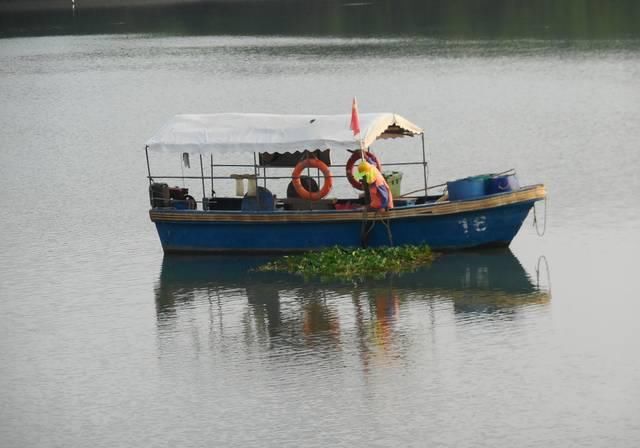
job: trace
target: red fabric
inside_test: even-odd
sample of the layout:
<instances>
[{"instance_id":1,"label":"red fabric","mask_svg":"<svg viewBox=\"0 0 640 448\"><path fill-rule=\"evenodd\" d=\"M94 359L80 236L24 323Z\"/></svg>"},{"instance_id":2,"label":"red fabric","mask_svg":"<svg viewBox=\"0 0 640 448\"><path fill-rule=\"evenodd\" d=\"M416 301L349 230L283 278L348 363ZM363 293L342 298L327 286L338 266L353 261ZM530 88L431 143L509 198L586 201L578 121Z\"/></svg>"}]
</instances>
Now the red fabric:
<instances>
[{"instance_id":1,"label":"red fabric","mask_svg":"<svg viewBox=\"0 0 640 448\"><path fill-rule=\"evenodd\" d=\"M360 127L358 111L357 102L355 96L353 99L352 106L351 119L350 128L353 132L354 136L359 134L360 132Z\"/></svg>"},{"instance_id":2,"label":"red fabric","mask_svg":"<svg viewBox=\"0 0 640 448\"><path fill-rule=\"evenodd\" d=\"M375 174L375 181L369 184L370 201L370 207L377 210L382 209L390 209L394 208L393 197L390 188L383 175L373 166L371 167Z\"/></svg>"}]
</instances>

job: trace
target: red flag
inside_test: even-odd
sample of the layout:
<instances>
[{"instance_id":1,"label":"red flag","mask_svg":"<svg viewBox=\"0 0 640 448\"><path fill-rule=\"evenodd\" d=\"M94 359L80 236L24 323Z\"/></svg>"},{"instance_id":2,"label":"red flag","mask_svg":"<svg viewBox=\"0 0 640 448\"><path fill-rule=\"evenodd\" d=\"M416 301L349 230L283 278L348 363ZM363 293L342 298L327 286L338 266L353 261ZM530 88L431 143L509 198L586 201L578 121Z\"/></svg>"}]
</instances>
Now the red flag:
<instances>
[{"instance_id":1,"label":"red flag","mask_svg":"<svg viewBox=\"0 0 640 448\"><path fill-rule=\"evenodd\" d=\"M350 129L353 131L354 136L359 134L360 132L360 125L356 98L354 97L353 99L351 117Z\"/></svg>"}]
</instances>

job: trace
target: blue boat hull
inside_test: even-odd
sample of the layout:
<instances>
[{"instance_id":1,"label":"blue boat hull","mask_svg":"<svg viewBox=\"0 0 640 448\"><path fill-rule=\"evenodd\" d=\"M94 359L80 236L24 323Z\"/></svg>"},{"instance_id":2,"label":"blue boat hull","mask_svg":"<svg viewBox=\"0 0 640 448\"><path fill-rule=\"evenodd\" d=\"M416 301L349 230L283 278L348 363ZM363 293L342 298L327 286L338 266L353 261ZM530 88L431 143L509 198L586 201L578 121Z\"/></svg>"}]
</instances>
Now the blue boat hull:
<instances>
[{"instance_id":1,"label":"blue boat hull","mask_svg":"<svg viewBox=\"0 0 640 448\"><path fill-rule=\"evenodd\" d=\"M165 253L263 253L309 251L332 246L351 247L360 247L363 243L370 247L411 244L428 244L433 250L457 250L482 247L508 246L517 233L535 201L544 198L544 186L535 186L508 193L473 200L426 204L417 206L401 207L382 213L370 213L365 217L361 211L324 211L308 212L276 211L267 213L173 210L151 209L151 218L155 223Z\"/></svg>"}]
</instances>

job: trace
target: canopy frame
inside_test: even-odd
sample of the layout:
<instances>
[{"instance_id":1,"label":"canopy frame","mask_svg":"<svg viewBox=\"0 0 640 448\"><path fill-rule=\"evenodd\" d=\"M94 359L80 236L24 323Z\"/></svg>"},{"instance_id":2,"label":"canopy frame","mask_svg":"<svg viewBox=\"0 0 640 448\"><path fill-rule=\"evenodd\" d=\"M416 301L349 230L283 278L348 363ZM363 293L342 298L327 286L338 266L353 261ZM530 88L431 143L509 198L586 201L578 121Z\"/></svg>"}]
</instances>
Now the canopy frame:
<instances>
[{"instance_id":1,"label":"canopy frame","mask_svg":"<svg viewBox=\"0 0 640 448\"><path fill-rule=\"evenodd\" d=\"M427 195L428 167L423 130L400 115L389 113L361 114L361 138L355 138L349 128L349 115L318 115L222 114L194 115L177 115L150 139L145 143L145 151L149 184L153 183L148 152L196 153L199 155L201 175L196 177L202 181L203 203L206 196L204 168L202 154L209 153L211 158L210 174L211 194L215 197L214 180L228 177L214 176L213 153L253 153L254 161L253 165L232 165L237 166L252 167L256 178L261 177L256 154L266 152L313 151L317 149L349 149L363 147L366 151L375 140L421 135L422 162L387 163L386 166L401 165L422 165L423 169L424 191ZM178 178L183 176L155 176L162 179ZM266 168L265 166L263 180L266 186ZM266 150L275 147L281 150L275 151ZM224 163L215 165L223 168ZM268 176L275 179L283 177ZM320 126L314 127L317 122Z\"/></svg>"}]
</instances>

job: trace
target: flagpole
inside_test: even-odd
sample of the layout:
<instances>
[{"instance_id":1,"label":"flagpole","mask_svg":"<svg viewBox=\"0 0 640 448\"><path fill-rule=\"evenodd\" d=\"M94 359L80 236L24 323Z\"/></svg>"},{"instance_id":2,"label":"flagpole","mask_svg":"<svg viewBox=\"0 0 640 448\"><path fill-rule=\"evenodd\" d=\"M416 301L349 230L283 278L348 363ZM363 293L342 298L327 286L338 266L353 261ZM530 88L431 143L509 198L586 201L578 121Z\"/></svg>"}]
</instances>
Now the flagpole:
<instances>
[{"instance_id":1,"label":"flagpole","mask_svg":"<svg viewBox=\"0 0 640 448\"><path fill-rule=\"evenodd\" d=\"M360 148L361 156L361 160L365 162L364 154L365 150L364 143L360 130L359 113L358 114L357 100L354 95L352 103L352 108L350 128L353 131L354 137L358 136L358 140Z\"/></svg>"}]
</instances>

